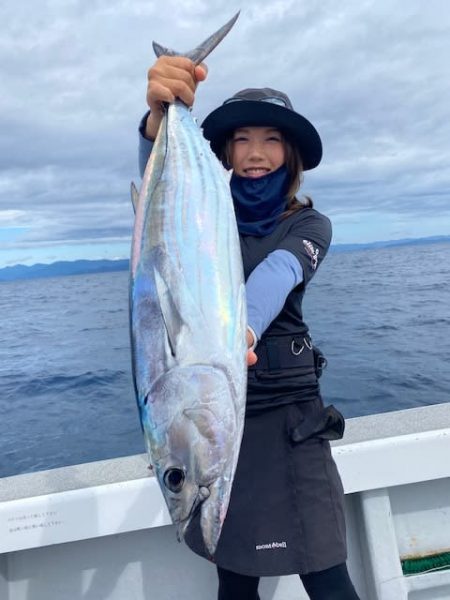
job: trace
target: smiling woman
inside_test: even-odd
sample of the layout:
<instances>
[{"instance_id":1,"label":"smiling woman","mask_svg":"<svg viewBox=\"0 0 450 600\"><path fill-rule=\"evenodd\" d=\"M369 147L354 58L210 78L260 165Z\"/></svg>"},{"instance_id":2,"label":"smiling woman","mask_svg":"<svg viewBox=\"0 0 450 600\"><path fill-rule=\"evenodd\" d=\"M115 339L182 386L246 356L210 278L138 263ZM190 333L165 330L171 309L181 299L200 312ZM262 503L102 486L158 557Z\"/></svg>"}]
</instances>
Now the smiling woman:
<instances>
[{"instance_id":1,"label":"smiling woman","mask_svg":"<svg viewBox=\"0 0 450 600\"><path fill-rule=\"evenodd\" d=\"M256 360L249 360L245 427L228 510L213 558L219 574L219 600L258 600L259 577L298 573L311 600L357 600L357 595L347 573L345 527L342 484L330 451L329 440L343 437L343 416L332 406L324 407L318 381L324 360L313 344L301 309L306 287L323 261L331 242L331 225L328 218L314 209L311 202L300 203L295 196L303 171L316 167L322 158L322 145L318 132L308 120L294 110L286 94L270 88L242 90L227 100L207 117L202 125L203 133L217 157L232 171L230 186L238 229L245 277L248 320L247 342ZM149 72L147 99L151 110L141 122L141 165L144 169L162 118L161 103L177 97L186 104L192 104L197 82L206 78L206 71L183 58L166 56L159 58ZM189 547L200 556L211 559L202 535L202 507L199 503L191 515L184 536ZM144 176L144 184L158 164L162 136L156 139L155 156ZM211 197L211 207L217 200Z\"/></svg>"}]
</instances>

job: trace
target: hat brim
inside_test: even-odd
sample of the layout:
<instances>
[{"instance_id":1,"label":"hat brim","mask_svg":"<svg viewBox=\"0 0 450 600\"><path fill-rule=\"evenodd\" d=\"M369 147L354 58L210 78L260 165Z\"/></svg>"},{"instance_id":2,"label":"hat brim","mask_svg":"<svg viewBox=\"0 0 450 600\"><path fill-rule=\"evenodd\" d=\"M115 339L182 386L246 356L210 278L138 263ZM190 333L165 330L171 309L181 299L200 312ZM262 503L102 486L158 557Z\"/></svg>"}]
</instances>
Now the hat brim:
<instances>
[{"instance_id":1,"label":"hat brim","mask_svg":"<svg viewBox=\"0 0 450 600\"><path fill-rule=\"evenodd\" d=\"M248 126L259 126L274 127L286 133L291 141L296 144L301 156L304 170L309 170L314 168L319 164L322 157L322 145L320 137L314 126L303 116L287 108L267 102L261 101L241 100L222 105L209 114L202 124L204 137L210 141L213 152L220 158L228 134L237 128Z\"/></svg>"}]
</instances>

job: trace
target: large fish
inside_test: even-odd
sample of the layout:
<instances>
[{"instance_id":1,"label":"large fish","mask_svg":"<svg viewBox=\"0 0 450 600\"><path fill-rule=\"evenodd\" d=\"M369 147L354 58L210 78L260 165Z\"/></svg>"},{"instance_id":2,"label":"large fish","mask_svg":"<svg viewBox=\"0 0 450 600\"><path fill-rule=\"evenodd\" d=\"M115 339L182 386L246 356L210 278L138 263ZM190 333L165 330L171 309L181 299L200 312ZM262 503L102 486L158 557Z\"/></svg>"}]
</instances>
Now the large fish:
<instances>
[{"instance_id":1,"label":"large fish","mask_svg":"<svg viewBox=\"0 0 450 600\"><path fill-rule=\"evenodd\" d=\"M140 193L132 191L135 215L130 272L130 322L133 372L136 395L148 453L180 540L194 512L201 509L200 524L205 545L210 555L214 555L227 509L242 435L246 392L246 310L244 281L238 235L227 173L210 149L187 106L178 100L168 107L146 168ZM191 53L185 54L198 65L226 34L238 15ZM154 44L156 55L176 53Z\"/></svg>"}]
</instances>

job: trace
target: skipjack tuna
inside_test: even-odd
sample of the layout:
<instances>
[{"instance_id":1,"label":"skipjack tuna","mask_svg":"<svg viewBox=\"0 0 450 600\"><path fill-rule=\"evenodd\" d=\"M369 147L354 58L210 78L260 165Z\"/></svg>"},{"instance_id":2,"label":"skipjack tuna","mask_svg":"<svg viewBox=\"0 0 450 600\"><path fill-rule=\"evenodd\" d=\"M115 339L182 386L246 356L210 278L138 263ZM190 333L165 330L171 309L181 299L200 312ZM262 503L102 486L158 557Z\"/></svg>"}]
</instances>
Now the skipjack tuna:
<instances>
[{"instance_id":1,"label":"skipjack tuna","mask_svg":"<svg viewBox=\"0 0 450 600\"><path fill-rule=\"evenodd\" d=\"M168 106L146 168L140 193L132 186L135 220L130 268L130 322L133 376L140 417L150 459L173 521L177 525L178 539L182 538L194 512L200 510L200 524L205 545L210 554L214 555L227 509L241 441L244 420L246 389L246 313L245 290L239 240L227 173L210 149L187 106L178 101ZM186 55L198 65L230 30L237 16L196 49ZM154 44L156 54L177 54Z\"/></svg>"}]
</instances>

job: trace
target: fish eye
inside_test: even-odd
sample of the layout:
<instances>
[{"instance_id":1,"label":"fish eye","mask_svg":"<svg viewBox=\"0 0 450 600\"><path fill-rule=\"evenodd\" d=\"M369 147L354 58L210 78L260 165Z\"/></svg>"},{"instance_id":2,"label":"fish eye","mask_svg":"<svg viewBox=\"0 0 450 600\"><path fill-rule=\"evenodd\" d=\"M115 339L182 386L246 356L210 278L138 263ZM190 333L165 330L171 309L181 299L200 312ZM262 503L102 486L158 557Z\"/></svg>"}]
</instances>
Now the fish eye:
<instances>
[{"instance_id":1,"label":"fish eye","mask_svg":"<svg viewBox=\"0 0 450 600\"><path fill-rule=\"evenodd\" d=\"M168 490L174 493L178 493L182 490L185 480L185 475L183 469L173 467L166 470L163 477L164 484Z\"/></svg>"}]
</instances>

